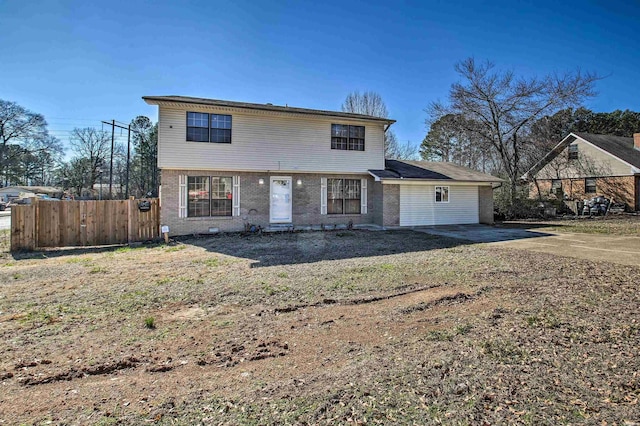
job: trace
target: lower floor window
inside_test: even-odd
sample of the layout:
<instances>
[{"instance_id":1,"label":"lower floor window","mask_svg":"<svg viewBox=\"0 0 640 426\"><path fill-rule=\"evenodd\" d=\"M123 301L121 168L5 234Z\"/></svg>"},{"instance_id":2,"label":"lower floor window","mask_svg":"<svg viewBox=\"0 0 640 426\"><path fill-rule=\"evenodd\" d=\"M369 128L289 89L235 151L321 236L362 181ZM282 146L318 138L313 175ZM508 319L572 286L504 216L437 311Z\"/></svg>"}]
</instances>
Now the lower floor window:
<instances>
[{"instance_id":1,"label":"lower floor window","mask_svg":"<svg viewBox=\"0 0 640 426\"><path fill-rule=\"evenodd\" d=\"M224 216L232 216L232 190L233 186L231 177L188 176L188 194L187 217Z\"/></svg>"},{"instance_id":2,"label":"lower floor window","mask_svg":"<svg viewBox=\"0 0 640 426\"><path fill-rule=\"evenodd\" d=\"M447 186L436 186L435 189L435 202L440 203L448 203L449 201L449 187Z\"/></svg>"},{"instance_id":3,"label":"lower floor window","mask_svg":"<svg viewBox=\"0 0 640 426\"><path fill-rule=\"evenodd\" d=\"M327 214L361 214L361 181L358 179L327 179Z\"/></svg>"},{"instance_id":4,"label":"lower floor window","mask_svg":"<svg viewBox=\"0 0 640 426\"><path fill-rule=\"evenodd\" d=\"M596 183L596 179L594 178L586 178L585 181L585 193L595 193L597 192Z\"/></svg>"}]
</instances>

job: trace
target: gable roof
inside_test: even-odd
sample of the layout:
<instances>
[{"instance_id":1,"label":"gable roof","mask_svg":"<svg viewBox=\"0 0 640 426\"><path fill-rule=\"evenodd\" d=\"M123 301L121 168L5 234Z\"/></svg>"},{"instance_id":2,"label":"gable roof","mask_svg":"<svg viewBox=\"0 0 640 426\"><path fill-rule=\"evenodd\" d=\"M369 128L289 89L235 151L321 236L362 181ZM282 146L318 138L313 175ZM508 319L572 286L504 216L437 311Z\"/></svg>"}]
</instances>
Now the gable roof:
<instances>
[{"instance_id":1,"label":"gable roof","mask_svg":"<svg viewBox=\"0 0 640 426\"><path fill-rule=\"evenodd\" d=\"M618 158L640 169L640 150L634 149L634 141L633 137L624 137L608 135L604 135L585 133L573 133L582 139L608 152Z\"/></svg>"},{"instance_id":2,"label":"gable roof","mask_svg":"<svg viewBox=\"0 0 640 426\"><path fill-rule=\"evenodd\" d=\"M279 106L268 103L266 104L261 104L223 100L171 95L173 96L143 96L143 100L151 105L157 105L165 103L192 104L219 107L235 108L266 111L325 116L379 122L386 123L390 125L396 122L395 120L367 115L344 112L321 110L284 106Z\"/></svg>"},{"instance_id":3,"label":"gable roof","mask_svg":"<svg viewBox=\"0 0 640 426\"><path fill-rule=\"evenodd\" d=\"M498 183L502 182L502 179L462 166L448 162L408 161L410 160L385 160L385 170L369 170L369 173L373 175L377 180L418 180L423 181L427 180L442 181L475 182L486 182Z\"/></svg>"},{"instance_id":4,"label":"gable roof","mask_svg":"<svg viewBox=\"0 0 640 426\"><path fill-rule=\"evenodd\" d=\"M627 163L632 166L640 169L640 150L634 149L634 139L631 137L625 137L577 132L573 132L568 135L528 171L523 175L522 179L528 179L535 175L545 166L559 155L572 143L578 138L597 147L622 161Z\"/></svg>"}]
</instances>

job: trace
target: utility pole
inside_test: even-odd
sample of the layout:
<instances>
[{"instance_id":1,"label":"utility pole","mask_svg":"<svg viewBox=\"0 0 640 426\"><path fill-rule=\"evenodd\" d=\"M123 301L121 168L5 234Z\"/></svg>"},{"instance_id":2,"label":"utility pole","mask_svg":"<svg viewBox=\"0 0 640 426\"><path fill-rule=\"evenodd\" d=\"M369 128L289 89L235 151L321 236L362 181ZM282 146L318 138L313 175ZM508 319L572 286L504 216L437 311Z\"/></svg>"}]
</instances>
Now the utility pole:
<instances>
[{"instance_id":1,"label":"utility pole","mask_svg":"<svg viewBox=\"0 0 640 426\"><path fill-rule=\"evenodd\" d=\"M128 128L128 132L127 153L126 175L126 188L125 199L129 199L129 182L130 160L130 156L131 134L131 126L129 123Z\"/></svg>"},{"instance_id":2,"label":"utility pole","mask_svg":"<svg viewBox=\"0 0 640 426\"><path fill-rule=\"evenodd\" d=\"M113 164L114 144L115 122L115 120L112 120L112 127L111 148L110 162L109 177L109 198L111 199L112 195L113 173Z\"/></svg>"},{"instance_id":3,"label":"utility pole","mask_svg":"<svg viewBox=\"0 0 640 426\"><path fill-rule=\"evenodd\" d=\"M114 142L114 133L116 127L128 131L127 153L126 176L126 197L128 200L130 186L129 185L130 158L131 148L131 134L132 130L130 124L126 127L116 124L115 119L110 122L102 121L102 123L106 124L112 127L111 157L109 191L111 195L112 186L113 164ZM132 131L139 133L135 130Z\"/></svg>"}]
</instances>

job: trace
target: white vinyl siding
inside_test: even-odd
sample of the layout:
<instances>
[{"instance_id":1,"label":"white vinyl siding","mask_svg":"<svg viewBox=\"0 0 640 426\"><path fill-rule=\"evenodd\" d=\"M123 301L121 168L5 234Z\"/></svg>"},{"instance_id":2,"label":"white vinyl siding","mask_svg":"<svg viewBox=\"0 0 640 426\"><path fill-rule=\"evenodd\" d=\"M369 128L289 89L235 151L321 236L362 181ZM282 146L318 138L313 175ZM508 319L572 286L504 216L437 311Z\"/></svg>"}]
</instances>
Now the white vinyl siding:
<instances>
[{"instance_id":1,"label":"white vinyl siding","mask_svg":"<svg viewBox=\"0 0 640 426\"><path fill-rule=\"evenodd\" d=\"M186 142L186 108L182 109L159 106L159 149L158 158L159 168L187 169L228 170L231 164L234 170L250 171L259 170L299 172L365 173L370 169L384 169L384 123L345 120L344 124L365 125L365 151L331 150L331 124L344 122L334 117L326 117L278 114L261 112L239 112L216 109L192 108L188 111L204 112L233 115L232 144Z\"/></svg>"},{"instance_id":2,"label":"white vinyl siding","mask_svg":"<svg viewBox=\"0 0 640 426\"><path fill-rule=\"evenodd\" d=\"M449 203L435 203L435 185L400 185L400 226L414 226L460 224L474 224L479 223L479 213L478 186L455 185L449 186Z\"/></svg>"}]
</instances>

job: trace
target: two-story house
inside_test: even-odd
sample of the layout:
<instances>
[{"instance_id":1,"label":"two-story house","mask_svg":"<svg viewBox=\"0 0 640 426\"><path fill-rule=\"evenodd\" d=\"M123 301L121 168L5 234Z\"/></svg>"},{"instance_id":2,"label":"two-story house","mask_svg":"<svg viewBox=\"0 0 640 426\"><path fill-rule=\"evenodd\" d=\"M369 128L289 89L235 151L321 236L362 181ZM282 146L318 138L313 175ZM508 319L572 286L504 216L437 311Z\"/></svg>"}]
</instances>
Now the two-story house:
<instances>
[{"instance_id":1,"label":"two-story house","mask_svg":"<svg viewBox=\"0 0 640 426\"><path fill-rule=\"evenodd\" d=\"M390 119L350 113L177 96L148 96L143 98L148 104L159 105L158 134L158 165L161 170L161 223L169 226L171 235L243 230L247 224L269 227L276 225L309 226L346 224L388 227L460 223L491 223L493 219L493 203L492 186L501 182L497 178L447 163L384 161L384 134L395 121Z\"/></svg>"}]
</instances>

